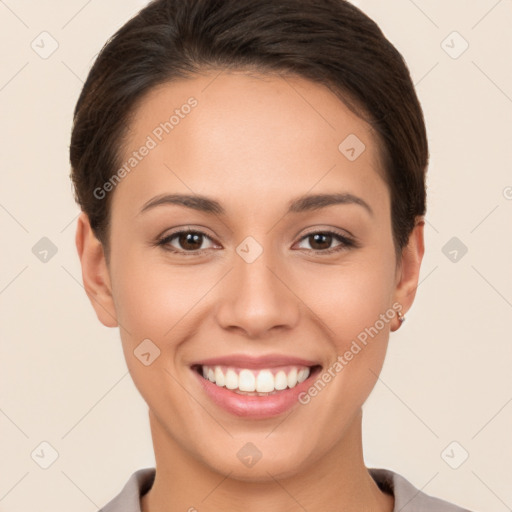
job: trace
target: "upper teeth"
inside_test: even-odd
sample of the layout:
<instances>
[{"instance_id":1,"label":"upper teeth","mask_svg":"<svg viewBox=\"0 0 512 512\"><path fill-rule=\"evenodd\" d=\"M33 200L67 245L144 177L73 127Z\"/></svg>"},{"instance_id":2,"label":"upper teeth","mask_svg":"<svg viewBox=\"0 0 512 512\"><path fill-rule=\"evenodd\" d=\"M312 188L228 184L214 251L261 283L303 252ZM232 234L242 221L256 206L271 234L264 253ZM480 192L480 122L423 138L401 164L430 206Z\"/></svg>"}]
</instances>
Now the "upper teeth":
<instances>
[{"instance_id":1,"label":"upper teeth","mask_svg":"<svg viewBox=\"0 0 512 512\"><path fill-rule=\"evenodd\" d=\"M232 390L237 390L245 392L259 392L267 393L288 388L293 388L299 383L307 379L310 373L310 368L294 366L283 369L265 369L259 370L243 369L239 369L231 367L211 366L204 365L202 368L203 377L209 380L219 386Z\"/></svg>"}]
</instances>

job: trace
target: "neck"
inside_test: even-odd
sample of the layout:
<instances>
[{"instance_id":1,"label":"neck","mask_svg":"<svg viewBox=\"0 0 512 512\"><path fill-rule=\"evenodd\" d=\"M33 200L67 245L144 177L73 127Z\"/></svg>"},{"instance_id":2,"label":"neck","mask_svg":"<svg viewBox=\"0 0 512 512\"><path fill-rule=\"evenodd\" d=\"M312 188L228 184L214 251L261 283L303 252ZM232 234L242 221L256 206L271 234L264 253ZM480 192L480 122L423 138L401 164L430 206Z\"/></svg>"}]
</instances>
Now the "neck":
<instances>
[{"instance_id":1,"label":"neck","mask_svg":"<svg viewBox=\"0 0 512 512\"><path fill-rule=\"evenodd\" d=\"M219 511L232 512L242 509L246 512L257 512L264 510L271 512L318 512L328 510L342 510L346 512L358 512L362 510L370 510L376 512L393 512L394 497L382 492L372 478L364 464L362 449L361 428L362 412L360 411L339 442L327 454L323 454L301 470L285 478L275 478L267 471L268 477L257 481L239 480L213 470L187 452L173 439L150 412L150 423L156 459L156 473L153 486L141 499L141 512L169 512L186 511L215 512Z\"/></svg>"}]
</instances>

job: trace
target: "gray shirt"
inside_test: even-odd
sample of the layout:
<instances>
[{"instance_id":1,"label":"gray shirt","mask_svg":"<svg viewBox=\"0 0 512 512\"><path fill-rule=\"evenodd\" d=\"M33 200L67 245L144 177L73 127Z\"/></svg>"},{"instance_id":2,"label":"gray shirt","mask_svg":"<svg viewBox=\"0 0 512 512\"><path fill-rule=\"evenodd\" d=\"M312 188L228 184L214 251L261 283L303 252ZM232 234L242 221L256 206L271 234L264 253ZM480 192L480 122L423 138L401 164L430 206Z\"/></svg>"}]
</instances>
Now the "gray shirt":
<instances>
[{"instance_id":1,"label":"gray shirt","mask_svg":"<svg viewBox=\"0 0 512 512\"><path fill-rule=\"evenodd\" d=\"M390 470L378 468L367 468L371 475L382 491L394 495L395 502L393 512L470 512L470 511L424 493L416 488L402 476ZM140 499L152 486L156 472L155 468L144 468L133 473L119 494L98 512L141 512Z\"/></svg>"}]
</instances>

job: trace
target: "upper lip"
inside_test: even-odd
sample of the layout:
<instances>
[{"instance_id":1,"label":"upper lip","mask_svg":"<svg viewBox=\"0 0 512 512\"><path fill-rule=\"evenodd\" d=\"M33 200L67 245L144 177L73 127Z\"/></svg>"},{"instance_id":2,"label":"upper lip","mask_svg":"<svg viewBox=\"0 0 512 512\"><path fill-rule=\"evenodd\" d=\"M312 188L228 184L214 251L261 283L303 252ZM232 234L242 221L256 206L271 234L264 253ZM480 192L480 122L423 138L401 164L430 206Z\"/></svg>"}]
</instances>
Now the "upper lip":
<instances>
[{"instance_id":1,"label":"upper lip","mask_svg":"<svg viewBox=\"0 0 512 512\"><path fill-rule=\"evenodd\" d=\"M320 364L319 362L282 354L269 354L261 356L252 356L245 354L231 354L229 355L206 359L194 362L191 366L197 365L206 366L229 366L245 368L269 368L281 366L315 366Z\"/></svg>"}]
</instances>

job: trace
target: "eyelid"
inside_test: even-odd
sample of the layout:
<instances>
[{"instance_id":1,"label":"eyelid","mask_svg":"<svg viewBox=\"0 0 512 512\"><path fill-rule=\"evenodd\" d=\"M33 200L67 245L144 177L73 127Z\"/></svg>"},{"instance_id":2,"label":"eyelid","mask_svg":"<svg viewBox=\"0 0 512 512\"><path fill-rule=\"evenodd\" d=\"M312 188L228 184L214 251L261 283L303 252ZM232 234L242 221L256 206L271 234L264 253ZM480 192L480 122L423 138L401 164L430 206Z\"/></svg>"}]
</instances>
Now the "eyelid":
<instances>
[{"instance_id":1,"label":"eyelid","mask_svg":"<svg viewBox=\"0 0 512 512\"><path fill-rule=\"evenodd\" d=\"M340 243L333 247L324 250L314 249L298 249L317 254L328 254L340 252L348 249L361 247L353 235L344 234L332 228L327 229L315 229L306 233L299 238L299 243L311 236L318 234L330 235L337 239Z\"/></svg>"},{"instance_id":2,"label":"eyelid","mask_svg":"<svg viewBox=\"0 0 512 512\"><path fill-rule=\"evenodd\" d=\"M192 233L199 234L208 239L215 245L216 243L213 239L213 237L207 234L204 230L190 226L182 226L172 231L158 237L154 245L163 247L163 249L176 254L182 254L190 256L197 255L201 254L209 249L200 249L193 251L187 251L175 248L171 246L173 248L168 248L165 246L170 245L170 240L181 234Z\"/></svg>"},{"instance_id":3,"label":"eyelid","mask_svg":"<svg viewBox=\"0 0 512 512\"><path fill-rule=\"evenodd\" d=\"M345 234L333 228L312 228L312 230L307 232L300 237L297 243L299 243L311 236L318 234L324 234L331 235L338 240L339 244L333 247L326 249L298 249L302 251L311 252L318 254L328 254L338 252L352 248L357 248L361 246L352 234ZM199 234L208 239L215 245L216 243L213 238L201 229L190 226L185 226L158 237L154 245L159 246L172 253L185 255L188 256L201 255L210 248L190 251L182 250L174 248L168 248L165 246L170 245L170 240L179 235L189 233Z\"/></svg>"},{"instance_id":4,"label":"eyelid","mask_svg":"<svg viewBox=\"0 0 512 512\"><path fill-rule=\"evenodd\" d=\"M319 224L321 225L310 228L307 228L305 234L302 235L302 237L320 232L323 233L331 233L336 234L343 237L348 238L355 240L356 238L350 231L344 228L343 229L338 227L327 224L323 225ZM295 237L299 236L302 231L300 230L296 233Z\"/></svg>"}]
</instances>

